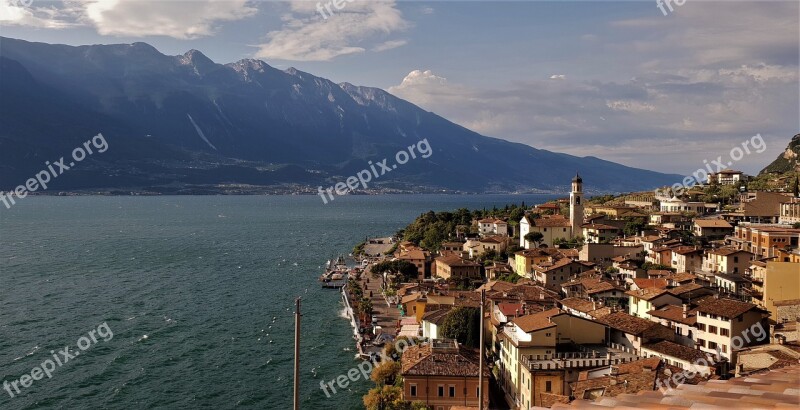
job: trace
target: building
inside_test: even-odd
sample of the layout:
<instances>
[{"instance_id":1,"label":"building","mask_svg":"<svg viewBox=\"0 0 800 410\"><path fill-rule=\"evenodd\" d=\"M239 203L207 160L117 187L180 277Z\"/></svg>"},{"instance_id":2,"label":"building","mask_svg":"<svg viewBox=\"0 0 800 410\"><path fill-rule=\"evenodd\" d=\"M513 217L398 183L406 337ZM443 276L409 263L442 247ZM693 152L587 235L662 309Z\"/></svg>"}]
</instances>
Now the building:
<instances>
[{"instance_id":1,"label":"building","mask_svg":"<svg viewBox=\"0 0 800 410\"><path fill-rule=\"evenodd\" d=\"M770 261L764 262L754 261L751 266L745 274L753 284L750 290L751 298L751 302L770 312L771 316L777 318L778 314L776 303L782 301L796 299L800 299L800 264L796 263Z\"/></svg>"},{"instance_id":2,"label":"building","mask_svg":"<svg viewBox=\"0 0 800 410\"><path fill-rule=\"evenodd\" d=\"M764 326L763 320L768 316L768 312L760 309L755 304L724 298L711 298L701 303L697 308L697 326L696 342L699 349L707 353L715 354L730 360L734 359L734 352L742 347L769 343L769 336L768 327Z\"/></svg>"},{"instance_id":3,"label":"building","mask_svg":"<svg viewBox=\"0 0 800 410\"><path fill-rule=\"evenodd\" d=\"M660 212L669 213L693 213L699 215L703 215L707 213L715 211L719 205L702 202L690 202L684 201L676 197L671 198L660 198Z\"/></svg>"},{"instance_id":4,"label":"building","mask_svg":"<svg viewBox=\"0 0 800 410\"><path fill-rule=\"evenodd\" d=\"M716 362L709 354L697 349L680 344L664 340L654 343L647 344L642 346L641 350L644 357L657 357L663 360L670 365L706 376L715 374L715 367L711 364Z\"/></svg>"},{"instance_id":5,"label":"building","mask_svg":"<svg viewBox=\"0 0 800 410\"><path fill-rule=\"evenodd\" d=\"M734 248L726 247L724 248L711 249L706 252L703 262L703 270L714 273L733 274L743 274L750 267L754 255L748 251L740 250Z\"/></svg>"},{"instance_id":6,"label":"building","mask_svg":"<svg viewBox=\"0 0 800 410\"><path fill-rule=\"evenodd\" d=\"M593 222L591 223L583 224L581 227L586 243L610 243L611 241L619 236L622 230L614 226L603 224L596 224Z\"/></svg>"},{"instance_id":7,"label":"building","mask_svg":"<svg viewBox=\"0 0 800 410\"><path fill-rule=\"evenodd\" d=\"M723 219L695 219L693 225L693 233L698 237L702 237L711 240L723 239L723 238L734 233L734 229L732 225Z\"/></svg>"},{"instance_id":8,"label":"building","mask_svg":"<svg viewBox=\"0 0 800 410\"><path fill-rule=\"evenodd\" d=\"M515 271L519 276L528 277L533 273L533 266L547 263L552 261L558 254L558 250L554 248L534 248L521 251L515 252Z\"/></svg>"},{"instance_id":9,"label":"building","mask_svg":"<svg viewBox=\"0 0 800 410\"><path fill-rule=\"evenodd\" d=\"M466 348L451 340L434 340L425 344L411 346L404 351L401 360L401 374L404 380L403 389L403 399L409 401L420 401L425 403L428 408L439 410L447 410L457 406L468 406L477 407L479 403L479 357L477 352ZM488 408L489 370L486 366L484 370L482 389L484 393L484 406Z\"/></svg>"},{"instance_id":10,"label":"building","mask_svg":"<svg viewBox=\"0 0 800 410\"><path fill-rule=\"evenodd\" d=\"M478 221L478 229L480 236L497 235L508 236L508 226L507 222L497 218L485 218Z\"/></svg>"},{"instance_id":11,"label":"building","mask_svg":"<svg viewBox=\"0 0 800 410\"><path fill-rule=\"evenodd\" d=\"M700 269L703 263L703 250L699 248L690 246L678 246L671 249L670 266L678 272L689 272Z\"/></svg>"},{"instance_id":12,"label":"building","mask_svg":"<svg viewBox=\"0 0 800 410\"><path fill-rule=\"evenodd\" d=\"M558 309L554 308L545 311L518 317L505 326L501 337L500 362L500 378L499 383L506 393L511 404L519 404L522 386L522 361L524 357L551 355L555 355L557 351L557 346L571 343L604 345L606 340L605 326L587 319L567 314Z\"/></svg>"},{"instance_id":13,"label":"building","mask_svg":"<svg viewBox=\"0 0 800 410\"><path fill-rule=\"evenodd\" d=\"M471 261L465 260L458 256L452 255L450 256L443 256L435 259L436 269L436 276L446 279L453 279L457 280L470 279L481 279L482 275L482 265Z\"/></svg>"},{"instance_id":14,"label":"building","mask_svg":"<svg viewBox=\"0 0 800 410\"><path fill-rule=\"evenodd\" d=\"M665 305L682 305L681 299L671 293L667 289L661 288L646 288L637 290L630 290L626 292L629 298L629 309L631 315L645 319L650 319L649 312Z\"/></svg>"},{"instance_id":15,"label":"building","mask_svg":"<svg viewBox=\"0 0 800 410\"><path fill-rule=\"evenodd\" d=\"M421 324L423 337L429 339L438 339L442 336L439 332L439 328L444 322L447 315L452 309L448 307L449 308L444 308L425 312L422 318Z\"/></svg>"},{"instance_id":16,"label":"building","mask_svg":"<svg viewBox=\"0 0 800 410\"><path fill-rule=\"evenodd\" d=\"M605 316L596 319L597 323L605 324L609 330L609 339L613 346L618 346L623 349L636 352L641 354L641 348L643 344L653 343L663 340L667 340L671 341L675 338L673 330L659 323L633 316L621 311L617 311Z\"/></svg>"},{"instance_id":17,"label":"building","mask_svg":"<svg viewBox=\"0 0 800 410\"><path fill-rule=\"evenodd\" d=\"M581 227L584 221L584 215L583 192L582 186L583 182L581 178L577 172L576 175L572 180L570 198L570 214L571 236L577 236L579 232L582 232Z\"/></svg>"},{"instance_id":18,"label":"building","mask_svg":"<svg viewBox=\"0 0 800 410\"><path fill-rule=\"evenodd\" d=\"M796 199L791 200L793 201L783 202L780 205L779 218L778 222L781 224L785 224L789 225L793 224L800 223L800 200Z\"/></svg>"},{"instance_id":19,"label":"building","mask_svg":"<svg viewBox=\"0 0 800 410\"><path fill-rule=\"evenodd\" d=\"M738 249L752 252L758 258L770 258L778 256L780 249L793 248L800 246L800 229L777 225L767 224L759 224L741 223L736 226L733 235L726 238L727 242Z\"/></svg>"},{"instance_id":20,"label":"building","mask_svg":"<svg viewBox=\"0 0 800 410\"><path fill-rule=\"evenodd\" d=\"M592 269L594 264L582 261L576 261L566 258L563 258L552 261L532 266L532 273L531 278L546 288L555 291L560 291L562 283L570 280L572 276Z\"/></svg>"},{"instance_id":21,"label":"building","mask_svg":"<svg viewBox=\"0 0 800 410\"><path fill-rule=\"evenodd\" d=\"M696 331L695 327L697 319L696 316L696 309L691 309L687 303L681 306L671 305L666 305L649 312L650 320L657 322L673 330L675 335L675 342L689 347L694 348Z\"/></svg>"},{"instance_id":22,"label":"building","mask_svg":"<svg viewBox=\"0 0 800 410\"><path fill-rule=\"evenodd\" d=\"M421 248L415 246L412 246L401 249L396 259L408 262L414 265L417 269L418 278L422 281L425 277L430 276L430 256L429 252Z\"/></svg>"},{"instance_id":23,"label":"building","mask_svg":"<svg viewBox=\"0 0 800 410\"><path fill-rule=\"evenodd\" d=\"M741 181L743 173L741 171L737 171L729 169L725 169L716 173L712 173L708 175L707 182L709 184L715 183L721 185L736 185Z\"/></svg>"},{"instance_id":24,"label":"building","mask_svg":"<svg viewBox=\"0 0 800 410\"><path fill-rule=\"evenodd\" d=\"M527 249L533 248L536 244L526 240L525 237L528 233L538 232L542 234L542 239L539 245L546 245L551 248L557 240L569 240L573 235L571 221L560 215L552 215L532 220L527 216L523 217L520 222L520 238L521 246Z\"/></svg>"}]
</instances>

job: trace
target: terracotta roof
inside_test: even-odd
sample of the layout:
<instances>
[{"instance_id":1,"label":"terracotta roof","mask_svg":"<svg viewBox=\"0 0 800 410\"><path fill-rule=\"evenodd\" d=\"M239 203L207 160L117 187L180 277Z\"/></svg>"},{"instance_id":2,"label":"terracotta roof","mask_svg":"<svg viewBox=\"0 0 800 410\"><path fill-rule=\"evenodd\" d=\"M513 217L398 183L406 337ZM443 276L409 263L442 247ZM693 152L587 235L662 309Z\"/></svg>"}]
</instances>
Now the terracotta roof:
<instances>
[{"instance_id":1,"label":"terracotta roof","mask_svg":"<svg viewBox=\"0 0 800 410\"><path fill-rule=\"evenodd\" d=\"M570 220L562 217L560 218L542 218L534 220L534 225L537 227L572 227Z\"/></svg>"},{"instance_id":2,"label":"terracotta roof","mask_svg":"<svg viewBox=\"0 0 800 410\"><path fill-rule=\"evenodd\" d=\"M747 253L751 253L746 251L733 248L725 247L723 248L712 249L708 250L708 254L715 255L724 256L728 256L733 254L742 252Z\"/></svg>"},{"instance_id":3,"label":"terracotta roof","mask_svg":"<svg viewBox=\"0 0 800 410\"><path fill-rule=\"evenodd\" d=\"M732 225L723 219L695 219L694 224L702 228L727 228L732 229L733 227Z\"/></svg>"},{"instance_id":4,"label":"terracotta roof","mask_svg":"<svg viewBox=\"0 0 800 410\"><path fill-rule=\"evenodd\" d=\"M573 298L565 298L559 302L562 306L576 310L582 312L588 312L594 309L594 303L589 300L581 298Z\"/></svg>"},{"instance_id":5,"label":"terracotta roof","mask_svg":"<svg viewBox=\"0 0 800 410\"><path fill-rule=\"evenodd\" d=\"M541 271L547 272L551 270L560 268L576 262L568 258L563 258L553 262L549 264L539 264L535 266L536 270Z\"/></svg>"},{"instance_id":6,"label":"terracotta roof","mask_svg":"<svg viewBox=\"0 0 800 410\"><path fill-rule=\"evenodd\" d=\"M587 224L584 224L580 226L583 228L591 229L604 230L612 230L616 231L621 229L614 226L604 224L600 224L591 223Z\"/></svg>"},{"instance_id":7,"label":"terracotta roof","mask_svg":"<svg viewBox=\"0 0 800 410\"><path fill-rule=\"evenodd\" d=\"M683 316L683 307L674 305L666 305L661 308L649 311L648 314L654 317L666 319L675 322L689 325L693 325L697 322L696 313L696 309L688 310L686 319Z\"/></svg>"},{"instance_id":8,"label":"terracotta roof","mask_svg":"<svg viewBox=\"0 0 800 410\"><path fill-rule=\"evenodd\" d=\"M515 316L522 313L524 304L520 303L499 303L498 308L503 315L508 316Z\"/></svg>"},{"instance_id":9,"label":"terracotta roof","mask_svg":"<svg viewBox=\"0 0 800 410\"><path fill-rule=\"evenodd\" d=\"M660 324L658 324L649 320L633 316L625 312L615 312L601 318L596 319L597 322L605 324L614 329L630 334L637 335L641 334L652 327Z\"/></svg>"},{"instance_id":10,"label":"terracotta roof","mask_svg":"<svg viewBox=\"0 0 800 410\"><path fill-rule=\"evenodd\" d=\"M698 384L681 384L665 390L665 392L643 390L636 393L628 393L610 397L604 397L597 401L576 400L568 404L556 404L551 408L560 409L573 407L578 408L674 409L739 408L788 409L797 408L798 400L797 386L800 385L800 364L751 375L747 377L739 377L726 380L717 380L703 381Z\"/></svg>"},{"instance_id":11,"label":"terracotta roof","mask_svg":"<svg viewBox=\"0 0 800 410\"><path fill-rule=\"evenodd\" d=\"M559 309L555 308L549 310L515 318L512 322L523 331L527 333L547 328L556 326L556 324L550 321L550 317L557 315L563 312Z\"/></svg>"},{"instance_id":12,"label":"terracotta roof","mask_svg":"<svg viewBox=\"0 0 800 410\"><path fill-rule=\"evenodd\" d=\"M643 345L642 347L668 356L691 362L695 362L701 360L708 360L708 354L705 353L698 349L695 349L669 341L659 341L661 342Z\"/></svg>"},{"instance_id":13,"label":"terracotta roof","mask_svg":"<svg viewBox=\"0 0 800 410\"><path fill-rule=\"evenodd\" d=\"M477 377L479 368L479 358L476 352L461 346L456 349L450 349L446 351L438 351L432 347L430 343L420 345L409 346L403 353L401 361L402 375L429 376L438 376ZM488 376L488 367L485 372Z\"/></svg>"},{"instance_id":14,"label":"terracotta roof","mask_svg":"<svg viewBox=\"0 0 800 410\"><path fill-rule=\"evenodd\" d=\"M643 288L645 289L633 290L627 291L626 294L633 296L641 300L649 301L669 292L665 289L661 288Z\"/></svg>"},{"instance_id":15,"label":"terracotta roof","mask_svg":"<svg viewBox=\"0 0 800 410\"><path fill-rule=\"evenodd\" d=\"M447 315L451 310L450 308L441 308L432 311L428 311L422 316L422 320L430 322L439 325L443 324L445 319Z\"/></svg>"},{"instance_id":16,"label":"terracotta roof","mask_svg":"<svg viewBox=\"0 0 800 410\"><path fill-rule=\"evenodd\" d=\"M723 298L718 299L710 299L699 305L697 309L700 312L706 313L728 318L734 318L757 307L757 306L751 303L743 302L731 299Z\"/></svg>"},{"instance_id":17,"label":"terracotta roof","mask_svg":"<svg viewBox=\"0 0 800 410\"><path fill-rule=\"evenodd\" d=\"M479 264L471 261L465 260L458 256L454 255L447 256L442 256L435 259L436 261L444 263L450 266L482 266Z\"/></svg>"},{"instance_id":18,"label":"terracotta roof","mask_svg":"<svg viewBox=\"0 0 800 410\"><path fill-rule=\"evenodd\" d=\"M637 287L641 289L647 289L654 288L665 289L668 285L667 279L663 278L654 278L650 279L640 278L631 279Z\"/></svg>"},{"instance_id":19,"label":"terracotta roof","mask_svg":"<svg viewBox=\"0 0 800 410\"><path fill-rule=\"evenodd\" d=\"M679 296L689 292L704 288L704 286L700 284L694 283L687 283L689 284L684 284L676 287L669 290L670 293L676 296Z\"/></svg>"}]
</instances>

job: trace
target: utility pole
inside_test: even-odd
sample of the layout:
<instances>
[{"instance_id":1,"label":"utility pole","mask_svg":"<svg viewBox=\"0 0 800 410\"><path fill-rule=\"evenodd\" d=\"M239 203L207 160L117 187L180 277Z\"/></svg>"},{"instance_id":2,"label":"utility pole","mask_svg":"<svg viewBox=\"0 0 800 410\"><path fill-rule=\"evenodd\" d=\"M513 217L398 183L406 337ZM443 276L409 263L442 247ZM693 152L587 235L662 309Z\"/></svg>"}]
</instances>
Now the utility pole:
<instances>
[{"instance_id":1,"label":"utility pole","mask_svg":"<svg viewBox=\"0 0 800 410\"><path fill-rule=\"evenodd\" d=\"M299 375L300 353L300 335L301 329L300 325L301 317L300 309L301 303L301 299L298 297L295 302L295 328L294 351L294 385L293 408L295 410L299 410L300 406L299 399Z\"/></svg>"},{"instance_id":2,"label":"utility pole","mask_svg":"<svg viewBox=\"0 0 800 410\"><path fill-rule=\"evenodd\" d=\"M485 289L481 289L480 325L479 345L479 384L478 386L479 410L484 410L484 403L483 399L484 395L483 382L484 356L484 321L485 299Z\"/></svg>"}]
</instances>

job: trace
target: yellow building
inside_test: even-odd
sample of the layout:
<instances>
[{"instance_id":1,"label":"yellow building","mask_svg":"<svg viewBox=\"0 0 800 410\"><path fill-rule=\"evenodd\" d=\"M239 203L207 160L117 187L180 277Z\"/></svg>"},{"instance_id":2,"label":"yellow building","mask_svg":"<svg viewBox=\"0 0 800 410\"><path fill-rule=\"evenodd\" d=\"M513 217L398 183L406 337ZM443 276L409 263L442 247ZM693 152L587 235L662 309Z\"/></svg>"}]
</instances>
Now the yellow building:
<instances>
[{"instance_id":1,"label":"yellow building","mask_svg":"<svg viewBox=\"0 0 800 410\"><path fill-rule=\"evenodd\" d=\"M766 263L766 268L762 270L754 270L754 275L753 288L758 288L761 292L761 298L754 297L753 303L758 304L770 312L772 318L777 317L777 310L773 302L794 299L800 299L800 263L782 262L776 262L770 261ZM763 279L756 276L759 272L763 272ZM759 287L756 281L763 282Z\"/></svg>"},{"instance_id":2,"label":"yellow building","mask_svg":"<svg viewBox=\"0 0 800 410\"><path fill-rule=\"evenodd\" d=\"M533 272L532 267L535 265L543 264L551 260L553 254L559 252L553 248L547 248L541 249L537 248L535 249L524 250L515 253L515 271L519 276L528 277Z\"/></svg>"}]
</instances>

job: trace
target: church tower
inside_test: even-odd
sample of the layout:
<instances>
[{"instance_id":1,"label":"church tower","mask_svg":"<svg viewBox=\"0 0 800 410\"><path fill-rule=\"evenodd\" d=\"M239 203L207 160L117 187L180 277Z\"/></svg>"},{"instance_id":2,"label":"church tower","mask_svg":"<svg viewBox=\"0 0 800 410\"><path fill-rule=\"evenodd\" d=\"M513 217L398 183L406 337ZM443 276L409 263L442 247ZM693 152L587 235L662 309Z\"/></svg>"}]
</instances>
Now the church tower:
<instances>
[{"instance_id":1,"label":"church tower","mask_svg":"<svg viewBox=\"0 0 800 410\"><path fill-rule=\"evenodd\" d=\"M576 175L572 180L570 198L570 221L572 229L572 236L575 237L582 235L582 226L584 219L583 192L582 187L582 179L577 172Z\"/></svg>"}]
</instances>

